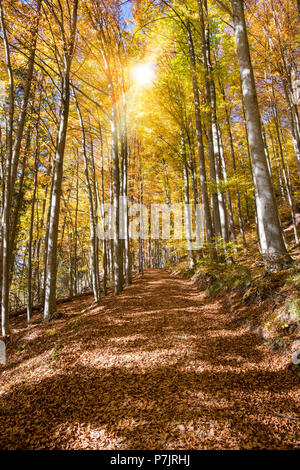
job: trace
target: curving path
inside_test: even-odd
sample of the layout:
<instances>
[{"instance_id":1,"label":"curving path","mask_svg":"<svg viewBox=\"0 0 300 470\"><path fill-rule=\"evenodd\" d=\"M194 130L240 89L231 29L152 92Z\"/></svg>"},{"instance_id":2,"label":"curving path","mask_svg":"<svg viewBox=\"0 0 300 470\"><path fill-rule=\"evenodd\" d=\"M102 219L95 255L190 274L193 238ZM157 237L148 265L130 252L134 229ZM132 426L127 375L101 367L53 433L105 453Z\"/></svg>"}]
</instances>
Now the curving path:
<instances>
[{"instance_id":1,"label":"curving path","mask_svg":"<svg viewBox=\"0 0 300 470\"><path fill-rule=\"evenodd\" d=\"M300 448L299 422L296 418L299 401L299 384L281 356L272 355L256 336L247 329L233 326L226 302L209 300L188 281L173 277L161 270L148 270L117 298L108 295L100 306L93 305L91 298L74 301L62 307L62 317L49 326L35 322L29 329L17 322L10 348L11 352L9 364L2 371L0 381L0 448L55 449L283 449Z\"/></svg>"}]
</instances>

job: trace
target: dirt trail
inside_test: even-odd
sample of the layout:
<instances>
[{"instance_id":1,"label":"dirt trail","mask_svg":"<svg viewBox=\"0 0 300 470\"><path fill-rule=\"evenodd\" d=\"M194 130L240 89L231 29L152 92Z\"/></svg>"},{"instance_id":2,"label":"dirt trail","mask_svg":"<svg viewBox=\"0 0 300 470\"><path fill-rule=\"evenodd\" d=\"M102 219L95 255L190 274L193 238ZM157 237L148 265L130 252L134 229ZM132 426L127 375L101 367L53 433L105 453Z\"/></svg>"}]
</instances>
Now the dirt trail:
<instances>
[{"instance_id":1,"label":"dirt trail","mask_svg":"<svg viewBox=\"0 0 300 470\"><path fill-rule=\"evenodd\" d=\"M0 448L93 449L283 449L300 448L299 422L296 418L299 401L299 382L289 370L284 358L270 353L257 337L248 330L233 325L226 305L221 301L211 302L188 281L172 277L164 271L148 270L117 298L108 295L99 306L93 306L91 298L74 301L62 307L63 317L50 325L34 324L28 328L18 323L8 348L10 361L2 372L0 382Z\"/></svg>"}]
</instances>

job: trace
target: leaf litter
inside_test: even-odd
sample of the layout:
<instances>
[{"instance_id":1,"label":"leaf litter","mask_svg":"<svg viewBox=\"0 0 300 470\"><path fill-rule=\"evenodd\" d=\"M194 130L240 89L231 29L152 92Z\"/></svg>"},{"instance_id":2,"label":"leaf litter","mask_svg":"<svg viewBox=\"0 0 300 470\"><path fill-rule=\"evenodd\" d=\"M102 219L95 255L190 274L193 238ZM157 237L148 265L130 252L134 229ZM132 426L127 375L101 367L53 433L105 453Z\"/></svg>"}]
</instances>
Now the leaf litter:
<instances>
[{"instance_id":1,"label":"leaf litter","mask_svg":"<svg viewBox=\"0 0 300 470\"><path fill-rule=\"evenodd\" d=\"M13 319L14 332L7 342L8 364L0 368L0 449L274 449L299 449L299 380L290 370L288 357L279 353L270 354L269 348L250 330L231 321L226 301L206 298L190 281L172 276L163 270L146 270L144 277L136 277L132 285L116 298L111 295L103 298L100 305L94 305L92 297L77 299L64 305L61 315L51 325L42 323L39 313L28 328L23 318Z\"/></svg>"}]
</instances>

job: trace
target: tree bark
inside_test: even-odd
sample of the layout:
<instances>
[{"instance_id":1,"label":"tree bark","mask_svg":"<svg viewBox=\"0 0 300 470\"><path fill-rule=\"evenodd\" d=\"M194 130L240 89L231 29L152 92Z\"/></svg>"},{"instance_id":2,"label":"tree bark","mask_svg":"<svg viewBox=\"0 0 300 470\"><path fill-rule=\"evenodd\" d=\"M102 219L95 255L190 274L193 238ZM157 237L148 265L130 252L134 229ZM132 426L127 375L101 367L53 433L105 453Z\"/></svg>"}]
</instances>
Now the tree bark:
<instances>
[{"instance_id":1,"label":"tree bark","mask_svg":"<svg viewBox=\"0 0 300 470\"><path fill-rule=\"evenodd\" d=\"M282 234L275 197L266 159L262 133L261 122L253 70L250 56L250 52L244 12L244 2L241 0L231 0L233 11L234 23L238 57L246 116L254 181L256 192L258 223L260 227L260 234L264 231L265 237L261 238L261 243L262 255L267 265L274 268L290 262L290 258L287 253Z\"/></svg>"},{"instance_id":2,"label":"tree bark","mask_svg":"<svg viewBox=\"0 0 300 470\"><path fill-rule=\"evenodd\" d=\"M185 143L183 137L181 137L182 158L183 164L184 188L184 221L185 225L186 247L188 254L189 264L190 269L194 268L195 264L195 255L191 247L192 241L192 221L190 204L189 185L189 177L187 161L186 156Z\"/></svg>"},{"instance_id":3,"label":"tree bark","mask_svg":"<svg viewBox=\"0 0 300 470\"><path fill-rule=\"evenodd\" d=\"M207 134L209 155L210 167L210 177L211 181L215 186L217 183L217 162L219 158L219 152L217 127L216 94L213 76L213 69L211 60L210 41L210 34L208 12L207 4L206 0L198 0L198 6L201 30L201 42L204 71L206 94L206 100L208 109L207 116ZM223 229L224 225L221 220L222 204L220 197L216 189L212 189L212 200L214 227L216 237L221 237L225 234Z\"/></svg>"},{"instance_id":4,"label":"tree bark","mask_svg":"<svg viewBox=\"0 0 300 470\"><path fill-rule=\"evenodd\" d=\"M73 0L73 9L71 23L70 40L69 44L65 44L64 51L64 68L61 79L61 95L59 129L56 144L56 149L53 173L53 180L50 201L50 210L49 231L47 253L46 278L45 300L44 313L44 321L50 321L56 312L56 289L57 267L57 245L61 189L63 170L63 164L66 140L67 129L69 113L70 93L70 72L72 61L75 39L77 20L78 0Z\"/></svg>"},{"instance_id":5,"label":"tree bark","mask_svg":"<svg viewBox=\"0 0 300 470\"><path fill-rule=\"evenodd\" d=\"M100 300L100 294L99 275L98 268L97 243L97 237L95 223L95 206L92 188L91 185L89 171L89 165L87 151L86 135L82 115L77 99L74 89L73 88L73 93L75 100L77 111L81 129L82 137L82 152L84 161L84 165L85 181L88 195L89 209L90 231L90 268L92 284L92 288L94 296L94 300L98 303ZM96 199L96 193L95 196Z\"/></svg>"},{"instance_id":6,"label":"tree bark","mask_svg":"<svg viewBox=\"0 0 300 470\"><path fill-rule=\"evenodd\" d=\"M200 179L201 191L206 223L206 231L209 250L211 260L215 260L217 257L213 238L214 236L209 202L207 186L207 180L205 164L205 159L203 142L202 131L202 125L200 107L200 102L198 85L196 73L196 65L194 48L190 25L189 21L187 19L186 24L187 39L189 50L189 54L191 66L192 81L194 98L195 117L196 125L196 136L198 152L200 175Z\"/></svg>"},{"instance_id":7,"label":"tree bark","mask_svg":"<svg viewBox=\"0 0 300 470\"><path fill-rule=\"evenodd\" d=\"M38 134L38 128L37 126L36 137L36 147L34 159L34 175L33 190L31 207L30 226L29 232L28 255L28 263L27 286L27 319L28 323L31 319L32 313L33 298L32 300L32 247L33 237L34 217L36 198L38 182L38 164L39 162L38 157L39 153Z\"/></svg>"}]
</instances>

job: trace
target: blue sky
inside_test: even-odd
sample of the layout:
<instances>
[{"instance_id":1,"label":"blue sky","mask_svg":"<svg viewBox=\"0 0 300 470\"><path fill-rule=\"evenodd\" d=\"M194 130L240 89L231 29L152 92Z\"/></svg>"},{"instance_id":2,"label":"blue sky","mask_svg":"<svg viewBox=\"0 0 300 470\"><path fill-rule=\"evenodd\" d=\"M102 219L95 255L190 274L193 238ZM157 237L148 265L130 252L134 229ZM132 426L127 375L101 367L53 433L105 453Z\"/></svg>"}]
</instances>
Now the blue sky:
<instances>
[{"instance_id":1,"label":"blue sky","mask_svg":"<svg viewBox=\"0 0 300 470\"><path fill-rule=\"evenodd\" d=\"M124 18L132 19L132 14L131 10L132 6L132 1L130 0L124 0L123 3L122 7L121 5L121 10Z\"/></svg>"}]
</instances>

